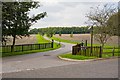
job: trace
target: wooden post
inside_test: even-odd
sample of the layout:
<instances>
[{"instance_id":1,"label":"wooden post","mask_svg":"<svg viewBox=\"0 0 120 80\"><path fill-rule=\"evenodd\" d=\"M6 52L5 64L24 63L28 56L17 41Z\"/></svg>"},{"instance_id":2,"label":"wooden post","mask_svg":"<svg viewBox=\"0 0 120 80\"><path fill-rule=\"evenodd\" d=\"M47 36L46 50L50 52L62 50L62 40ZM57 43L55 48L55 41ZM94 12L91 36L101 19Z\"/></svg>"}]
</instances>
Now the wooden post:
<instances>
[{"instance_id":1,"label":"wooden post","mask_svg":"<svg viewBox=\"0 0 120 80\"><path fill-rule=\"evenodd\" d=\"M32 43L31 45L31 51L32 49Z\"/></svg>"},{"instance_id":2,"label":"wooden post","mask_svg":"<svg viewBox=\"0 0 120 80\"><path fill-rule=\"evenodd\" d=\"M38 44L39 46L39 50L40 48L40 44Z\"/></svg>"},{"instance_id":3,"label":"wooden post","mask_svg":"<svg viewBox=\"0 0 120 80\"><path fill-rule=\"evenodd\" d=\"M23 44L22 46L22 53L23 51Z\"/></svg>"},{"instance_id":4,"label":"wooden post","mask_svg":"<svg viewBox=\"0 0 120 80\"><path fill-rule=\"evenodd\" d=\"M85 46L87 46L87 40L85 40Z\"/></svg>"},{"instance_id":5,"label":"wooden post","mask_svg":"<svg viewBox=\"0 0 120 80\"><path fill-rule=\"evenodd\" d=\"M115 48L114 46L112 53L112 56L114 56Z\"/></svg>"},{"instance_id":6,"label":"wooden post","mask_svg":"<svg viewBox=\"0 0 120 80\"><path fill-rule=\"evenodd\" d=\"M11 47L11 52L13 52L13 44Z\"/></svg>"},{"instance_id":7,"label":"wooden post","mask_svg":"<svg viewBox=\"0 0 120 80\"><path fill-rule=\"evenodd\" d=\"M54 40L52 38L52 42L51 47L54 48Z\"/></svg>"},{"instance_id":8,"label":"wooden post","mask_svg":"<svg viewBox=\"0 0 120 80\"><path fill-rule=\"evenodd\" d=\"M45 44L45 49L46 47L46 42Z\"/></svg>"},{"instance_id":9,"label":"wooden post","mask_svg":"<svg viewBox=\"0 0 120 80\"><path fill-rule=\"evenodd\" d=\"M90 55L92 55L93 51L93 47L92 49L93 45L93 26L91 26L91 51Z\"/></svg>"},{"instance_id":10,"label":"wooden post","mask_svg":"<svg viewBox=\"0 0 120 80\"><path fill-rule=\"evenodd\" d=\"M87 46L85 46L85 55L86 57Z\"/></svg>"},{"instance_id":11,"label":"wooden post","mask_svg":"<svg viewBox=\"0 0 120 80\"><path fill-rule=\"evenodd\" d=\"M72 46L72 55L76 55L74 53L74 46Z\"/></svg>"},{"instance_id":12,"label":"wooden post","mask_svg":"<svg viewBox=\"0 0 120 80\"><path fill-rule=\"evenodd\" d=\"M99 58L102 58L102 47L100 45L100 49Z\"/></svg>"}]
</instances>

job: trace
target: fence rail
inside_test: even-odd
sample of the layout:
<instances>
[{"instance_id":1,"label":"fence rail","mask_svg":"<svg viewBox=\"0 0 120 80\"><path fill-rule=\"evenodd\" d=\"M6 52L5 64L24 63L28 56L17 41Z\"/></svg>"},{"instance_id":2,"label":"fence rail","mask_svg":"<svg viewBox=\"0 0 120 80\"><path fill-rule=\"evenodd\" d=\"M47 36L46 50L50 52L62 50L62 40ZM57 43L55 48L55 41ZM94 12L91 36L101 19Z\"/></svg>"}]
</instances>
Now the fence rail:
<instances>
[{"instance_id":1,"label":"fence rail","mask_svg":"<svg viewBox=\"0 0 120 80\"><path fill-rule=\"evenodd\" d=\"M100 46L95 46L91 47L89 46L85 46L82 44L78 44L72 47L72 55L80 55L89 56L93 56L100 57L101 58L103 54L109 54L109 53L113 56L116 54L114 53L119 53L120 55L120 51L118 47L115 47L111 48L113 47L103 48L103 53L102 51L102 47Z\"/></svg>"},{"instance_id":2,"label":"fence rail","mask_svg":"<svg viewBox=\"0 0 120 80\"><path fill-rule=\"evenodd\" d=\"M19 45L15 45L14 48L14 52L19 52L32 50L36 50L49 48L53 48L53 43L43 43L39 44L29 44ZM7 45L5 46L0 46L1 47L2 47L2 53L7 53L12 52L12 45Z\"/></svg>"}]
</instances>

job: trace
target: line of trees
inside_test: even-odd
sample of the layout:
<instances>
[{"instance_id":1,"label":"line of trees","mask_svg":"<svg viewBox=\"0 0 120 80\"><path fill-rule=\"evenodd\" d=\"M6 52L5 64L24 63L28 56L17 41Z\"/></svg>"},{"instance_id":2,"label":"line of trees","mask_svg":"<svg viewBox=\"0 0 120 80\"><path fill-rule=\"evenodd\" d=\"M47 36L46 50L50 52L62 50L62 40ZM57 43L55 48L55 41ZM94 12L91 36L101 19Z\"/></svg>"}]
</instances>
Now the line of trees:
<instances>
[{"instance_id":1,"label":"line of trees","mask_svg":"<svg viewBox=\"0 0 120 80\"><path fill-rule=\"evenodd\" d=\"M29 31L31 32L28 33L33 34L37 34L39 32L41 35L48 34L48 36L51 36L55 34L71 34L71 32L74 34L79 34L90 33L90 29L89 31L88 27L49 27L47 28L41 28L37 29L35 28Z\"/></svg>"}]
</instances>

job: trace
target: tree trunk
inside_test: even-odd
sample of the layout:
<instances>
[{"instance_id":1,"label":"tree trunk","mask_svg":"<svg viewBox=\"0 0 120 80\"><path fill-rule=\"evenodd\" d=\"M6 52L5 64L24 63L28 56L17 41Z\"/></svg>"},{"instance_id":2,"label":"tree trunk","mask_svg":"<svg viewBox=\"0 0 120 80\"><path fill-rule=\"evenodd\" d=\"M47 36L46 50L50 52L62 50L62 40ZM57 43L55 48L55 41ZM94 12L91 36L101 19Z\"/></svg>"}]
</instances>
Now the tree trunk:
<instances>
[{"instance_id":1,"label":"tree trunk","mask_svg":"<svg viewBox=\"0 0 120 80\"><path fill-rule=\"evenodd\" d=\"M11 48L11 52L15 51L14 50L15 40L16 36L17 35L13 36L13 43Z\"/></svg>"}]
</instances>

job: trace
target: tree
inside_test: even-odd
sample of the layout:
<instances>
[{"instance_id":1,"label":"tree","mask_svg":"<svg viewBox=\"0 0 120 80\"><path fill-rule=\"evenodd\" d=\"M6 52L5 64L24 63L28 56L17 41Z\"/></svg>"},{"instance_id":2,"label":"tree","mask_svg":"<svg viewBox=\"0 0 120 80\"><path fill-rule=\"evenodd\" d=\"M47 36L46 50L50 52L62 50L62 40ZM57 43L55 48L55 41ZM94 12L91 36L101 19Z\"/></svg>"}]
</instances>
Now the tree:
<instances>
[{"instance_id":1,"label":"tree","mask_svg":"<svg viewBox=\"0 0 120 80\"><path fill-rule=\"evenodd\" d=\"M15 41L16 37L20 37L23 38L20 36L25 36L29 35L28 32L29 29L31 25L32 25L40 19L45 17L46 13L47 12L40 13L35 16L31 17L29 17L29 14L28 16L30 10L33 9L35 9L41 6L39 4L38 2L32 2L34 1L28 2L20 2L16 1L14 2L2 2L3 6L2 11L3 12L2 15L2 29L3 33L2 38L4 38L4 36L11 36L13 37L12 52L14 49Z\"/></svg>"},{"instance_id":2,"label":"tree","mask_svg":"<svg viewBox=\"0 0 120 80\"><path fill-rule=\"evenodd\" d=\"M89 23L88 24L95 27L94 30L94 36L95 40L97 40L101 45L103 49L104 45L107 41L112 35L112 34L108 33L112 31L112 30L109 25L108 22L109 18L114 14L116 13L116 9L113 5L107 4L106 3L103 7L99 6L92 8L94 7L91 7L91 11L88 13L86 17L89 19Z\"/></svg>"},{"instance_id":3,"label":"tree","mask_svg":"<svg viewBox=\"0 0 120 80\"><path fill-rule=\"evenodd\" d=\"M59 36L62 36L61 32L59 32Z\"/></svg>"},{"instance_id":4,"label":"tree","mask_svg":"<svg viewBox=\"0 0 120 80\"><path fill-rule=\"evenodd\" d=\"M73 32L71 32L70 36L72 39L73 35Z\"/></svg>"},{"instance_id":5,"label":"tree","mask_svg":"<svg viewBox=\"0 0 120 80\"><path fill-rule=\"evenodd\" d=\"M38 34L39 30L40 29L35 28L33 30L32 28L29 32L29 34Z\"/></svg>"},{"instance_id":6,"label":"tree","mask_svg":"<svg viewBox=\"0 0 120 80\"><path fill-rule=\"evenodd\" d=\"M50 33L55 34L59 34L61 31L61 34L71 34L72 31L74 34L81 34L86 33L90 33L90 29L89 31L88 27L84 27L86 26L82 27L55 27L41 28L37 29L39 30L31 29L29 33L33 34L37 34L39 32L41 34Z\"/></svg>"},{"instance_id":7,"label":"tree","mask_svg":"<svg viewBox=\"0 0 120 80\"><path fill-rule=\"evenodd\" d=\"M108 23L111 28L112 29L110 33L117 36L120 36L119 28L120 24L120 20L119 22L120 16L120 12L118 12L114 14L109 18Z\"/></svg>"}]
</instances>

